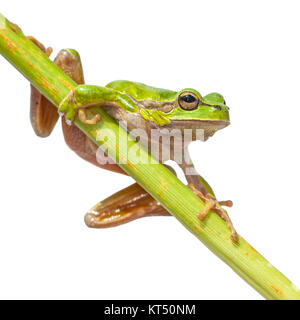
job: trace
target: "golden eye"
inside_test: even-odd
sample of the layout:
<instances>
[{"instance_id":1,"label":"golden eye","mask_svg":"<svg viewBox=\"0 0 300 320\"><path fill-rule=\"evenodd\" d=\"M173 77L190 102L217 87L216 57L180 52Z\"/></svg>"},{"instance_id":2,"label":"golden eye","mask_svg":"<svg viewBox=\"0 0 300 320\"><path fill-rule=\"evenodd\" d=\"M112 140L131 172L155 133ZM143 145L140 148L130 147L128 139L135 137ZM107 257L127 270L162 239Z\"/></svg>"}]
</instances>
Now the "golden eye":
<instances>
[{"instance_id":1,"label":"golden eye","mask_svg":"<svg viewBox=\"0 0 300 320\"><path fill-rule=\"evenodd\" d=\"M199 99L197 95L195 93L191 92L182 92L178 98L178 103L181 108L185 110L193 110L197 108L199 104Z\"/></svg>"}]
</instances>

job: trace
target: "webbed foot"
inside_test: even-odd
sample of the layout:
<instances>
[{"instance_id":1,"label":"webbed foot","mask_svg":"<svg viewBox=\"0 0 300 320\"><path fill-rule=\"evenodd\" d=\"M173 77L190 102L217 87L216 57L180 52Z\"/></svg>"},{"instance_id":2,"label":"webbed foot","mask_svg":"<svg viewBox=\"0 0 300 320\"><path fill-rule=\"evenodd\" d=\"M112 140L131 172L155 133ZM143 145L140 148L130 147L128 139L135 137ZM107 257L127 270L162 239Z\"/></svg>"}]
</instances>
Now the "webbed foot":
<instances>
[{"instance_id":1,"label":"webbed foot","mask_svg":"<svg viewBox=\"0 0 300 320\"><path fill-rule=\"evenodd\" d=\"M204 195L202 192L195 188L194 184L189 184L188 186L205 204L205 205L204 209L196 216L200 219L198 220L204 221L206 217L210 210L214 211L217 214L223 219L231 231L231 240L234 242L238 242L239 237L227 213L221 206L225 206L232 207L233 204L231 200L224 201L220 201L218 202L214 197L209 194Z\"/></svg>"},{"instance_id":2,"label":"webbed foot","mask_svg":"<svg viewBox=\"0 0 300 320\"><path fill-rule=\"evenodd\" d=\"M104 228L116 226L129 222L142 217L153 216L171 216L168 212L140 186L136 183L118 192L106 199L100 202L90 209L88 213L85 216L85 222L88 227L95 228Z\"/></svg>"}]
</instances>

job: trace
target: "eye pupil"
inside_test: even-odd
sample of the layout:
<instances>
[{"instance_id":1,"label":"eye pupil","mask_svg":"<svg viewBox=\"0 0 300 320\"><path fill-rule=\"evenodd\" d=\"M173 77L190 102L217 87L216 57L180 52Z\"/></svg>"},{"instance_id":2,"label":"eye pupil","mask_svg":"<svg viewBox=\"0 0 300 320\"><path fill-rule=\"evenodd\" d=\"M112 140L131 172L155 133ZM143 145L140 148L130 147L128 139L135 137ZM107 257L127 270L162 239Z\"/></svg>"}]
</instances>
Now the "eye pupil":
<instances>
[{"instance_id":1,"label":"eye pupil","mask_svg":"<svg viewBox=\"0 0 300 320\"><path fill-rule=\"evenodd\" d=\"M188 91L181 93L181 94L178 98L178 103L180 107L184 110L189 110L189 111L193 110L197 108L200 101L197 95L191 92L187 92Z\"/></svg>"},{"instance_id":2,"label":"eye pupil","mask_svg":"<svg viewBox=\"0 0 300 320\"><path fill-rule=\"evenodd\" d=\"M196 101L196 98L193 96L189 94L185 95L182 97L182 99L183 101L187 103L192 103Z\"/></svg>"}]
</instances>

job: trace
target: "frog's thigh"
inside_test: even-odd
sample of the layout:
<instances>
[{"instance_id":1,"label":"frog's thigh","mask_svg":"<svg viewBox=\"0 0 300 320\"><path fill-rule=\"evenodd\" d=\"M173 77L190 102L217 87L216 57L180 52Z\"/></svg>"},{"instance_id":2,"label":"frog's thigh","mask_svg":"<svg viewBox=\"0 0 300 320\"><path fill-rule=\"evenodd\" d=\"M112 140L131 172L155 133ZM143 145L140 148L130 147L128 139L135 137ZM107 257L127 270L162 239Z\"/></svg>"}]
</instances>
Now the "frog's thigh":
<instances>
[{"instance_id":1,"label":"frog's thigh","mask_svg":"<svg viewBox=\"0 0 300 320\"><path fill-rule=\"evenodd\" d=\"M170 215L164 208L159 205L157 201L150 196L147 192L136 183L118 192L94 206L90 210L85 216L85 222L88 227L97 228L105 228L120 225L142 217L159 215L162 216L168 216Z\"/></svg>"},{"instance_id":2,"label":"frog's thigh","mask_svg":"<svg viewBox=\"0 0 300 320\"><path fill-rule=\"evenodd\" d=\"M32 125L35 132L38 136L43 137L47 137L52 131L57 121L59 116L56 107L35 88L31 84L31 97L30 116ZM59 52L54 61L59 67L77 83L80 84L84 83L83 72L79 54L75 50L65 49ZM49 48L47 49L39 42L34 38L30 36L30 40L35 43L38 47L48 55L50 55L51 51Z\"/></svg>"}]
</instances>

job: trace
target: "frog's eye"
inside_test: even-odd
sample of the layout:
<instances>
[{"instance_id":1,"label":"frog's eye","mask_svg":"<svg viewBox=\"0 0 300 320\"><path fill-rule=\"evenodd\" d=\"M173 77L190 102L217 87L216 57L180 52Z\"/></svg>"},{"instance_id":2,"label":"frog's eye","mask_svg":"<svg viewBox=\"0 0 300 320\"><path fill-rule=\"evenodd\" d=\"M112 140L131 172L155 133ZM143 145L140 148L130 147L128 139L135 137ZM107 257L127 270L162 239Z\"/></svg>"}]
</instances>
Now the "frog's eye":
<instances>
[{"instance_id":1,"label":"frog's eye","mask_svg":"<svg viewBox=\"0 0 300 320\"><path fill-rule=\"evenodd\" d=\"M180 94L178 98L178 103L181 108L185 110L193 110L197 108L199 104L199 98L195 93L191 92L184 92Z\"/></svg>"}]
</instances>

